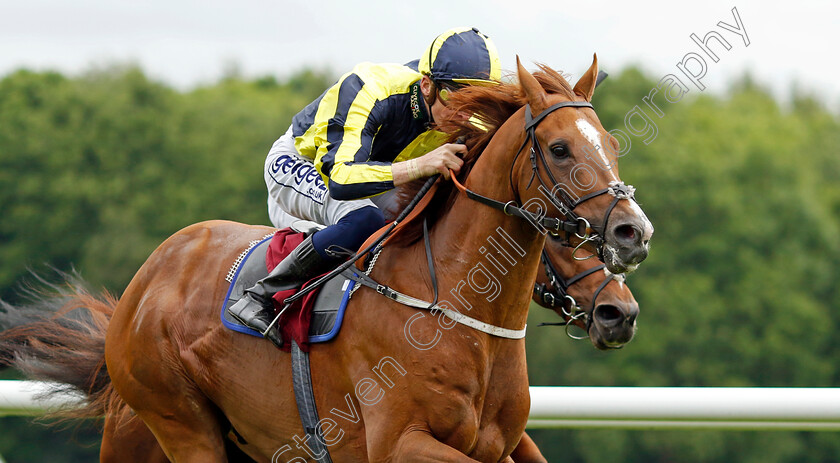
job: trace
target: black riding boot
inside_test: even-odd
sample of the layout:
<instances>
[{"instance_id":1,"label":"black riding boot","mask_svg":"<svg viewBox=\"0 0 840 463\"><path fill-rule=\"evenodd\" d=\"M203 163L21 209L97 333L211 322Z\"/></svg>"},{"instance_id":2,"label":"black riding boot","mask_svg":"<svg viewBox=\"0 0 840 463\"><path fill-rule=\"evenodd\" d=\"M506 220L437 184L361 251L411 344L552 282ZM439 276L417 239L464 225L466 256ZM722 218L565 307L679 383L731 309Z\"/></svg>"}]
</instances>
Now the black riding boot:
<instances>
[{"instance_id":1,"label":"black riding boot","mask_svg":"<svg viewBox=\"0 0 840 463\"><path fill-rule=\"evenodd\" d=\"M243 297L228 309L229 313L240 322L251 328L264 334L275 317L272 296L279 291L287 290L299 287L313 277L329 269L330 264L318 254L312 243L311 234L276 266L269 275L256 283L253 287L246 289ZM276 326L264 335L278 347L282 346L282 339Z\"/></svg>"}]
</instances>

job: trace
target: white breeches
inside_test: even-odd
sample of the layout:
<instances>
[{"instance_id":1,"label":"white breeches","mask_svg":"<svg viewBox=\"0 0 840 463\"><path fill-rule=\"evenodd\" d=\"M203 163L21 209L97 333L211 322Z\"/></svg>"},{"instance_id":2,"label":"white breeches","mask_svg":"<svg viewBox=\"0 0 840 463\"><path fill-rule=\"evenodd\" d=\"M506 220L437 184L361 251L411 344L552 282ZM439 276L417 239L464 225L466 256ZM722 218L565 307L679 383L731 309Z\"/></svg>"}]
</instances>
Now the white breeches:
<instances>
[{"instance_id":1,"label":"white breeches","mask_svg":"<svg viewBox=\"0 0 840 463\"><path fill-rule=\"evenodd\" d=\"M330 197L327 188L312 161L299 155L295 148L291 128L274 143L266 159L264 174L268 192L268 211L271 222L277 228L289 227L295 221L301 219L308 220L328 226L334 224L351 211L368 206L374 206L373 202L368 199L345 201L336 200Z\"/></svg>"}]
</instances>

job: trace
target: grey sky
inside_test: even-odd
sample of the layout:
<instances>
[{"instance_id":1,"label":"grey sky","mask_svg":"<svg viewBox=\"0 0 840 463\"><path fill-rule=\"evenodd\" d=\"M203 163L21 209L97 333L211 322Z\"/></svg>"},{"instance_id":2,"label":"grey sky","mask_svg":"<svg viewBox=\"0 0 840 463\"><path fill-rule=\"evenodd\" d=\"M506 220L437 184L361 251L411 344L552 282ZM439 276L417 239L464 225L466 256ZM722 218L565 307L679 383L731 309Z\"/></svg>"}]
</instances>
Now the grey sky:
<instances>
[{"instance_id":1,"label":"grey sky","mask_svg":"<svg viewBox=\"0 0 840 463\"><path fill-rule=\"evenodd\" d=\"M541 61L577 76L588 67L593 52L597 52L602 69L615 71L630 63L641 64L655 79L677 71L676 65L688 52L702 53L689 37L692 32L701 37L716 29L733 46L728 52L716 43L711 46L721 58L717 64L706 57L708 68L703 81L713 92L722 89L726 81L750 69L756 78L784 96L794 82L804 89L824 94L831 109L840 107L840 83L837 78L839 63L833 57L840 38L837 3L822 0L784 1L707 0L695 2L653 1L576 1L509 0L400 2L392 0L358 2L331 0L201 0L73 0L0 0L0 75L21 67L76 73L111 63L138 62L149 75L181 88L213 82L234 63L245 76L272 74L282 77L307 66L344 72L359 61L404 62L416 58L436 34L456 25L476 26L494 39L501 53L503 68L512 70L518 53L529 68ZM750 41L748 48L740 37L717 26L720 21L735 25L732 8L736 6Z\"/></svg>"}]
</instances>

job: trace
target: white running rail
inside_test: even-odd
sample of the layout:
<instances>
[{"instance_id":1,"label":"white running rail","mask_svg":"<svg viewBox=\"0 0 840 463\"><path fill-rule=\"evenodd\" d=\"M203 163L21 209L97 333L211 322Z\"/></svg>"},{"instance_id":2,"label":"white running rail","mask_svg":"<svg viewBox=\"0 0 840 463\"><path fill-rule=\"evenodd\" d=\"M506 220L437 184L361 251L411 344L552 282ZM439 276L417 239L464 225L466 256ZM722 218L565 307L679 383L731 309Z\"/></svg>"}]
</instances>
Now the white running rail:
<instances>
[{"instance_id":1,"label":"white running rail","mask_svg":"<svg viewBox=\"0 0 840 463\"><path fill-rule=\"evenodd\" d=\"M840 388L702 388L688 387L678 388L656 387L530 387L531 407L527 428L691 429L840 431ZM39 400L38 396L49 390L49 383L22 381L0 381L0 415L37 415L59 407L71 407L81 402L79 396L68 394L52 397L50 401Z\"/></svg>"},{"instance_id":2,"label":"white running rail","mask_svg":"<svg viewBox=\"0 0 840 463\"><path fill-rule=\"evenodd\" d=\"M840 388L774 388L646 387L531 387L531 410L528 423L528 428L587 428L775 430L840 431Z\"/></svg>"}]
</instances>

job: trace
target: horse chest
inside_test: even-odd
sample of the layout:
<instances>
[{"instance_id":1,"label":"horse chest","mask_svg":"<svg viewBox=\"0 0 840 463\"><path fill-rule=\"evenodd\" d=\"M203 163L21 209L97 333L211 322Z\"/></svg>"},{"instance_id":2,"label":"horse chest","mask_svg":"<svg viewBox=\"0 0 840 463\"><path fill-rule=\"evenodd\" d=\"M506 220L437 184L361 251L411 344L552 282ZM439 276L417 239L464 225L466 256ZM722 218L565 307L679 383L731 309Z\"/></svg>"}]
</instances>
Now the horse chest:
<instances>
[{"instance_id":1,"label":"horse chest","mask_svg":"<svg viewBox=\"0 0 840 463\"><path fill-rule=\"evenodd\" d=\"M443 442L479 461L499 461L503 455L509 454L520 440L527 418L528 402L520 400L491 393L483 397L474 397L471 405L462 405L462 400L458 405L453 400L450 406L441 408L438 416L429 423L433 434Z\"/></svg>"},{"instance_id":2,"label":"horse chest","mask_svg":"<svg viewBox=\"0 0 840 463\"><path fill-rule=\"evenodd\" d=\"M481 461L493 461L512 450L521 437L527 418L529 406L528 383L524 360L520 361L514 354L497 361L490 360L468 374L462 369L442 367L432 368L424 389L431 392L428 403L435 403L430 409L429 426L433 434L447 444Z\"/></svg>"}]
</instances>

